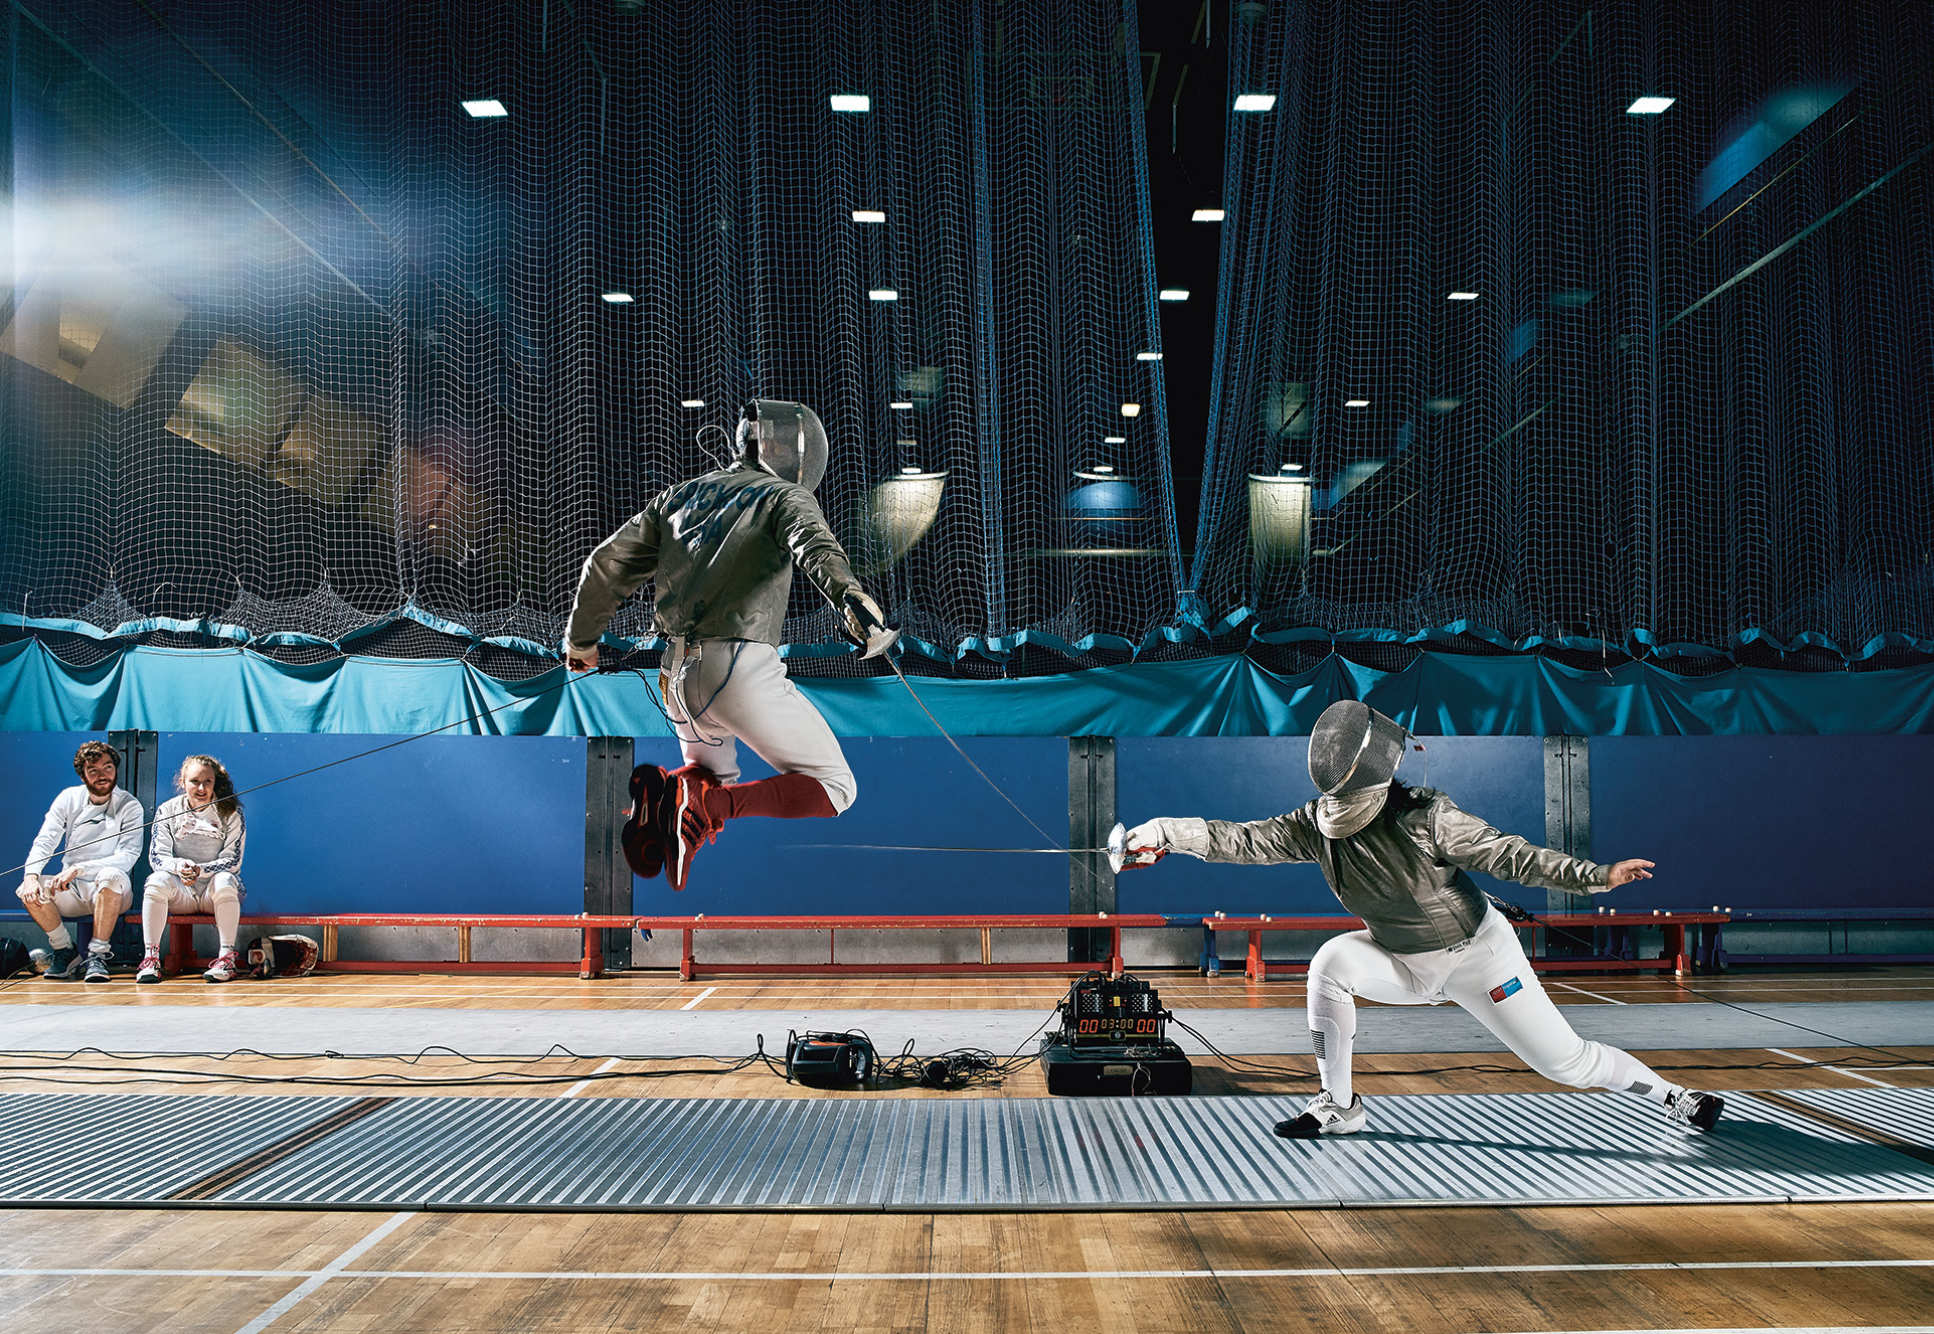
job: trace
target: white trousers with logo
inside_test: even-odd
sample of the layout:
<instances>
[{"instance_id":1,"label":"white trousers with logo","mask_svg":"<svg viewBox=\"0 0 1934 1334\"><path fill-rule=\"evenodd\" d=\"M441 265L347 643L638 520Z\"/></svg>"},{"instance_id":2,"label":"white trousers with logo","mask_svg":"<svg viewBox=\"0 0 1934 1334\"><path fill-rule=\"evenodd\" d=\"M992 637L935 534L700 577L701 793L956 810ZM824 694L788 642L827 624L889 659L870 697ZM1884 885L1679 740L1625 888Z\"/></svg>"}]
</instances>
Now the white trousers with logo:
<instances>
[{"instance_id":1,"label":"white trousers with logo","mask_svg":"<svg viewBox=\"0 0 1934 1334\"><path fill-rule=\"evenodd\" d=\"M741 740L778 773L803 773L819 780L836 812L848 809L856 798L857 784L837 739L821 714L788 678L775 646L761 642L713 639L689 644L674 639L668 648L659 675L664 705L679 739L684 761L706 768L724 783L735 783L741 774L736 745Z\"/></svg>"}]
</instances>

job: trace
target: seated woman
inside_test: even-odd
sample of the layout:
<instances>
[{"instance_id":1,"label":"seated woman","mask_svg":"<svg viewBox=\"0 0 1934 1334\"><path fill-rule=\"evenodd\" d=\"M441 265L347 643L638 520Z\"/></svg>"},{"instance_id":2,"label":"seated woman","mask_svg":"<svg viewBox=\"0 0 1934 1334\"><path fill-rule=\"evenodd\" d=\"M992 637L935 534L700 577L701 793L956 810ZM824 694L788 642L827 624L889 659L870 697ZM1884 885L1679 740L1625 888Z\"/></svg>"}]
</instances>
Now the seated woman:
<instances>
[{"instance_id":1,"label":"seated woman","mask_svg":"<svg viewBox=\"0 0 1934 1334\"><path fill-rule=\"evenodd\" d=\"M184 760L174 784L180 794L161 805L154 822L150 861L153 871L146 881L142 913L145 951L135 978L141 984L161 981L161 949L170 910L214 915L219 935L219 953L203 975L208 983L230 982L239 971L236 943L243 889L238 873L245 846L245 820L228 770L211 755L191 755Z\"/></svg>"}]
</instances>

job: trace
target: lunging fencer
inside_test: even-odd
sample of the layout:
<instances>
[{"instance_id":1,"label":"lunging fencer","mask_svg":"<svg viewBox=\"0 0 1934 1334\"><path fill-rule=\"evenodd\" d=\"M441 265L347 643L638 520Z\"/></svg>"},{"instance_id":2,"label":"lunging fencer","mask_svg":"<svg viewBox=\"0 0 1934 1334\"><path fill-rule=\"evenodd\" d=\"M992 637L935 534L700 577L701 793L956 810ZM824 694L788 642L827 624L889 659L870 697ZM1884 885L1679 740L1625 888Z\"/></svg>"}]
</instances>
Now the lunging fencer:
<instances>
[{"instance_id":1,"label":"lunging fencer","mask_svg":"<svg viewBox=\"0 0 1934 1334\"><path fill-rule=\"evenodd\" d=\"M563 646L572 672L595 670L600 636L623 600L648 580L655 586L654 628L667 641L659 676L665 711L677 734L685 764L675 771L640 764L631 777L633 809L622 841L634 872L651 877L662 867L673 890L684 889L694 855L730 818L825 818L844 812L856 798L856 780L828 723L788 678L778 653L795 563L842 616L846 634L872 658L899 638L859 582L813 495L827 466L828 442L822 422L809 407L790 401L754 400L742 410L731 464L667 488L591 553L583 567ZM741 784L737 747L741 740L777 772L774 777Z\"/></svg>"},{"instance_id":2,"label":"lunging fencer","mask_svg":"<svg viewBox=\"0 0 1934 1334\"><path fill-rule=\"evenodd\" d=\"M1468 871L1573 894L1601 893L1649 877L1654 862L1634 858L1603 865L1570 857L1496 830L1437 790L1410 787L1394 778L1407 738L1401 725L1358 701L1338 701L1325 709L1310 737L1309 769L1321 796L1286 814L1246 824L1191 818L1156 818L1127 831L1125 865L1147 866L1173 850L1208 861L1253 864L1316 862L1342 905L1365 922L1366 929L1332 938L1318 950L1307 976L1307 1016L1323 1087L1301 1115L1274 1127L1280 1137L1304 1138L1355 1133L1369 1120L1363 1098L1351 1088L1356 998L1394 1005L1456 1003L1538 1073L1559 1084L1634 1093L1665 1109L1674 1123L1707 1132L1717 1122L1724 1100L1670 1083L1625 1051L1579 1037L1544 991L1510 923L1471 880Z\"/></svg>"},{"instance_id":3,"label":"lunging fencer","mask_svg":"<svg viewBox=\"0 0 1934 1334\"><path fill-rule=\"evenodd\" d=\"M46 933L51 951L45 978L103 983L109 981L110 939L115 923L132 899L131 870L141 855L145 813L138 799L118 785L119 754L106 742L86 741L75 753L73 766L82 783L62 790L49 808L26 860L27 873L16 893L29 915ZM79 958L65 920L92 916L94 932L85 961ZM54 874L40 874L40 869L64 846L62 869Z\"/></svg>"},{"instance_id":4,"label":"lunging fencer","mask_svg":"<svg viewBox=\"0 0 1934 1334\"><path fill-rule=\"evenodd\" d=\"M231 982L241 970L236 945L244 890L239 875L246 842L246 827L242 807L227 769L211 755L191 755L184 760L174 780L178 795L163 803L156 814L150 860L152 871L145 883L142 913L144 953L136 974L136 983L160 983L162 976L161 948L171 911L211 914L217 921L219 953L202 975L209 984Z\"/></svg>"}]
</instances>

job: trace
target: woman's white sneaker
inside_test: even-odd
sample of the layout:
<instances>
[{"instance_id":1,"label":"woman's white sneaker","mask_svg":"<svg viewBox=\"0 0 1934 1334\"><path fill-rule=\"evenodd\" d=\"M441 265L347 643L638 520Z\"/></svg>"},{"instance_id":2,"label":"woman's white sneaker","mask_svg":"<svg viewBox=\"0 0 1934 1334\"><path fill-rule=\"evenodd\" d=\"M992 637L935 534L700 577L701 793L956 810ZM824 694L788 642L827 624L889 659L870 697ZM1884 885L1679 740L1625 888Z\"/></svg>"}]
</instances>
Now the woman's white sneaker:
<instances>
[{"instance_id":1,"label":"woman's white sneaker","mask_svg":"<svg viewBox=\"0 0 1934 1334\"><path fill-rule=\"evenodd\" d=\"M158 949L149 949L144 952L135 976L136 983L149 984L159 983L162 979L162 963Z\"/></svg>"},{"instance_id":2,"label":"woman's white sneaker","mask_svg":"<svg viewBox=\"0 0 1934 1334\"><path fill-rule=\"evenodd\" d=\"M1337 1103L1325 1089L1318 1094L1296 1118L1277 1123L1273 1130L1277 1136L1286 1138L1313 1139L1321 1136L1351 1134L1361 1130L1367 1122L1367 1111L1360 1095L1354 1095L1348 1106Z\"/></svg>"}]
</instances>

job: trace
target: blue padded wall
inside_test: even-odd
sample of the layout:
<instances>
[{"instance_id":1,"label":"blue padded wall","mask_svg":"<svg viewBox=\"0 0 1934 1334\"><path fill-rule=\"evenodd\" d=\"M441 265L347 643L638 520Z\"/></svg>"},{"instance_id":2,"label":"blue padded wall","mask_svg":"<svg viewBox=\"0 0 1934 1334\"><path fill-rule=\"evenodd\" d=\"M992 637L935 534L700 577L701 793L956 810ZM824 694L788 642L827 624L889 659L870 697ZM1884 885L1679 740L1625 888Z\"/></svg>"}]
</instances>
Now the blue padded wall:
<instances>
[{"instance_id":1,"label":"blue padded wall","mask_svg":"<svg viewBox=\"0 0 1934 1334\"><path fill-rule=\"evenodd\" d=\"M1742 908L1877 908L1934 906L1934 880L1926 856L1927 801L1921 783L1934 757L1934 738L1865 736L1857 737L1603 737L1590 740L1594 856L1644 856L1659 863L1645 902L1668 906L1727 906Z\"/></svg>"},{"instance_id":2,"label":"blue padded wall","mask_svg":"<svg viewBox=\"0 0 1934 1334\"><path fill-rule=\"evenodd\" d=\"M577 913L583 908L585 748L581 739L534 737L429 737L243 796L250 834L243 870L249 912L476 912ZM157 802L167 798L182 757L199 751L223 760L240 790L392 742L395 738L323 735L161 733ZM0 838L12 857L24 856L55 791L74 782L70 756L87 734L0 734L0 771L7 775Z\"/></svg>"},{"instance_id":3,"label":"blue padded wall","mask_svg":"<svg viewBox=\"0 0 1934 1334\"><path fill-rule=\"evenodd\" d=\"M663 879L634 880L634 908L641 913L779 914L1066 913L1069 900L1068 858L1048 855L870 851L852 845L1031 848L1047 846L1036 831L940 738L845 739L841 742L859 784L855 805L835 821L750 819L732 824L716 843L700 851L687 890L674 894ZM1062 847L1068 832L1067 744L1060 738L973 738L963 743L970 757ZM677 752L661 738L641 740L637 758L671 766ZM771 770L742 748L743 780L766 776Z\"/></svg>"},{"instance_id":4,"label":"blue padded wall","mask_svg":"<svg viewBox=\"0 0 1934 1334\"><path fill-rule=\"evenodd\" d=\"M1245 821L1277 815L1316 795L1307 773L1307 738L1124 738L1118 745L1118 810L1129 826L1155 816L1194 816ZM1536 737L1425 737L1425 750L1408 754L1398 775L1411 784L1443 788L1459 803L1506 831L1544 842L1543 743ZM1118 905L1123 912L1224 911L1230 913L1323 913L1341 910L1314 865L1257 868L1210 864L1172 856L1149 870L1124 873L1118 882ZM1481 885L1511 898L1515 890L1480 875ZM1524 902L1542 907L1543 891L1525 892Z\"/></svg>"}]
</instances>

